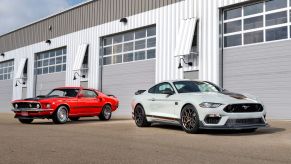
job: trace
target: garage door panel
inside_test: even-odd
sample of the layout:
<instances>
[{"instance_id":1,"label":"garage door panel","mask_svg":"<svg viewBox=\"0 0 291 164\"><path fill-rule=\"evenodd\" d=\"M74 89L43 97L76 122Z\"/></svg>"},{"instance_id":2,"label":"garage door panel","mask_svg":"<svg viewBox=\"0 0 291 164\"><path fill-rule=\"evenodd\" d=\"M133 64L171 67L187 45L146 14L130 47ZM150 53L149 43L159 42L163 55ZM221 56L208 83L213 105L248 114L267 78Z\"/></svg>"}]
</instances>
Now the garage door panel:
<instances>
[{"instance_id":1,"label":"garage door panel","mask_svg":"<svg viewBox=\"0 0 291 164\"><path fill-rule=\"evenodd\" d=\"M36 95L44 95L48 94L51 90L58 87L62 87L65 86L66 73L64 72L60 72L62 73L56 73L43 75L39 75L37 76L36 85Z\"/></svg>"},{"instance_id":2,"label":"garage door panel","mask_svg":"<svg viewBox=\"0 0 291 164\"><path fill-rule=\"evenodd\" d=\"M223 80L224 88L236 92L253 94L259 97L264 102L269 113L268 115L273 118L291 118L291 106L290 95L291 87L290 83L291 79L291 57L290 53L291 47L291 41L281 41L281 42L261 44L261 45L239 47L237 48L224 49L223 56Z\"/></svg>"},{"instance_id":3,"label":"garage door panel","mask_svg":"<svg viewBox=\"0 0 291 164\"><path fill-rule=\"evenodd\" d=\"M102 91L107 94L111 94L116 96L120 101L120 105L118 110L114 114L114 116L119 115L130 117L131 115L131 109L130 105L132 97L133 97L135 92L140 89L147 89L155 83L155 60L149 60L145 61L135 62L121 64L104 66L102 74Z\"/></svg>"},{"instance_id":4,"label":"garage door panel","mask_svg":"<svg viewBox=\"0 0 291 164\"><path fill-rule=\"evenodd\" d=\"M0 83L0 112L10 112L11 108L10 102L11 102L13 94L13 80L1 80Z\"/></svg>"}]
</instances>

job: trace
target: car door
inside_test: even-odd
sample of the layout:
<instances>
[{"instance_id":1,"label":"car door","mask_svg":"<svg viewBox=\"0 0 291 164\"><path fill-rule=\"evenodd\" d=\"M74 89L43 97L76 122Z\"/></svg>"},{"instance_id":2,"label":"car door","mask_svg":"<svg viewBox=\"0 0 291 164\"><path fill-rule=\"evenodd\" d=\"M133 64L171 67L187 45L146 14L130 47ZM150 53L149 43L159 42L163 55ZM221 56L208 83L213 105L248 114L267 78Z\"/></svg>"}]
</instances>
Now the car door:
<instances>
[{"instance_id":1,"label":"car door","mask_svg":"<svg viewBox=\"0 0 291 164\"><path fill-rule=\"evenodd\" d=\"M176 101L175 96L175 91L171 85L172 84L165 82L167 83L162 83L155 86L155 93L150 95L152 96L151 97L149 101L151 101L149 106L150 106L151 115L158 117L156 118L169 119L174 118ZM165 93L166 91L170 91L174 93L172 95L166 94Z\"/></svg>"},{"instance_id":2,"label":"car door","mask_svg":"<svg viewBox=\"0 0 291 164\"><path fill-rule=\"evenodd\" d=\"M83 112L85 112L82 114L89 115L93 115L99 113L99 111L101 108L101 102L96 92L92 90L86 89L82 89L79 95L78 104L79 102L79 107L81 107Z\"/></svg>"}]
</instances>

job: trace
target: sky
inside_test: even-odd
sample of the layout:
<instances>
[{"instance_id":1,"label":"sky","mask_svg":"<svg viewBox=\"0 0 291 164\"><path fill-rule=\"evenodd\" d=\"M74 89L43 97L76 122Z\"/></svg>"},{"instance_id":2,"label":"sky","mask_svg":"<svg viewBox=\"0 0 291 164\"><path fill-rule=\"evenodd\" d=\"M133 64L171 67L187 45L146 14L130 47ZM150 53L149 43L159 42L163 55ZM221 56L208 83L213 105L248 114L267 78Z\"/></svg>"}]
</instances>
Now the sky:
<instances>
[{"instance_id":1,"label":"sky","mask_svg":"<svg viewBox=\"0 0 291 164\"><path fill-rule=\"evenodd\" d=\"M63 10L79 3L81 3L88 0L0 0L0 35L1 35L33 22Z\"/></svg>"}]
</instances>

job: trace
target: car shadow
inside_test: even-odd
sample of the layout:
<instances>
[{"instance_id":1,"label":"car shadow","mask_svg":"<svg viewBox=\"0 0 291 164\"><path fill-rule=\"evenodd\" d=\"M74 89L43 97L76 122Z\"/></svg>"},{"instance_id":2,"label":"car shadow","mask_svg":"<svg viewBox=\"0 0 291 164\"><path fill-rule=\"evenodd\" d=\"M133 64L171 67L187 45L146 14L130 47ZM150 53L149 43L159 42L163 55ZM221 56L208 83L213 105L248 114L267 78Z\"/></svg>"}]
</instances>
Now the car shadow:
<instances>
[{"instance_id":1,"label":"car shadow","mask_svg":"<svg viewBox=\"0 0 291 164\"><path fill-rule=\"evenodd\" d=\"M234 136L253 135L262 135L269 134L280 133L284 131L286 131L286 129L284 128L269 126L271 127L261 128L260 128L254 132L250 132L242 130L211 130L201 129L199 132L199 134L215 135L226 136ZM151 126L151 127L156 128L160 128L170 130L183 131L182 127L178 125L165 124L161 123L156 123Z\"/></svg>"},{"instance_id":2,"label":"car shadow","mask_svg":"<svg viewBox=\"0 0 291 164\"><path fill-rule=\"evenodd\" d=\"M76 121L69 121L65 124L55 124L51 121L53 120L42 121L44 122L40 122L34 121L36 122L31 123L31 125L63 125L78 124L96 123L112 122L123 121L130 120L128 119L112 119L108 121L103 121L97 118L81 118L80 120Z\"/></svg>"}]
</instances>

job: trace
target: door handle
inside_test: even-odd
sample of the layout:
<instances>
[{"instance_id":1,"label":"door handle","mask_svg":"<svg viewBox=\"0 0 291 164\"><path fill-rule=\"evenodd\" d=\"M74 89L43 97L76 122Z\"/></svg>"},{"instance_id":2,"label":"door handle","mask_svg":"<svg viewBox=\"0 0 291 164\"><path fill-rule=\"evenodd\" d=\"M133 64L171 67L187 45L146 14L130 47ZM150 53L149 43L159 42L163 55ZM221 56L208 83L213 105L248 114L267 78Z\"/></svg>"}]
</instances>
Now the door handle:
<instances>
[{"instance_id":1,"label":"door handle","mask_svg":"<svg viewBox=\"0 0 291 164\"><path fill-rule=\"evenodd\" d=\"M154 98L152 98L151 101L156 101L156 99Z\"/></svg>"}]
</instances>

